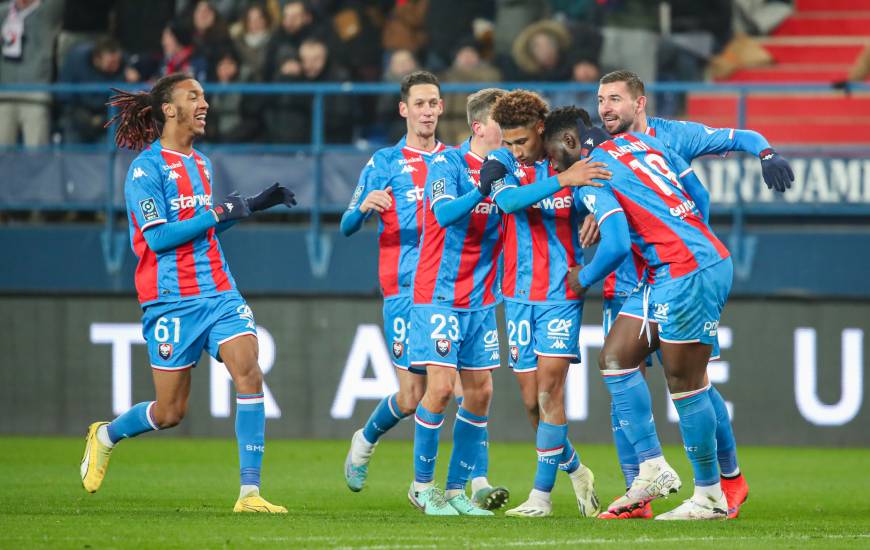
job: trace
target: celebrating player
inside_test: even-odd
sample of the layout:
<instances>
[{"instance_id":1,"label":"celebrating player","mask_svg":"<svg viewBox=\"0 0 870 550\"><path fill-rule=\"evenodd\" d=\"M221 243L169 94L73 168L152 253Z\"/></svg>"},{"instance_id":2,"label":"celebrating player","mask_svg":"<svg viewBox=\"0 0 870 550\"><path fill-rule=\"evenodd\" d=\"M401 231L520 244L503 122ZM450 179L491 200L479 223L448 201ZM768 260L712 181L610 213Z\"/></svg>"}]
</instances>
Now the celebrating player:
<instances>
[{"instance_id":1,"label":"celebrating player","mask_svg":"<svg viewBox=\"0 0 870 550\"><path fill-rule=\"evenodd\" d=\"M358 231L373 213L379 214L379 279L384 301L383 314L384 326L399 381L399 391L383 399L372 413L363 428L354 433L345 464L345 476L348 487L353 491L361 491L366 480L369 462L380 437L416 409L426 387L425 369L414 368L409 361L410 288L418 257L418 243L422 225L422 201L429 163L434 156L446 147L434 137L438 119L443 110L439 81L435 75L426 71L415 71L404 77L401 83L399 113L406 119L407 133L396 145L378 150L364 168L348 208L342 218L340 227L343 234L350 235Z\"/></svg>"},{"instance_id":2,"label":"celebrating player","mask_svg":"<svg viewBox=\"0 0 870 550\"><path fill-rule=\"evenodd\" d=\"M638 132L656 137L689 164L697 157L709 154L725 154L731 151L743 151L759 157L764 181L770 189L781 192L790 187L794 175L786 160L776 153L764 137L754 131L725 128L715 129L694 122L670 120L647 116L644 84L637 75L628 71L616 71L602 77L599 92L599 115L609 133ZM729 519L737 517L741 506L748 496L748 486L737 464L736 445L730 418L724 401L716 388L711 386L710 397L717 414L717 455L722 474L721 483L727 499ZM639 283L645 266L641 256L633 253L604 281L605 334L609 329L608 321L616 318L626 298ZM628 488L637 472L638 462L613 416L613 432L618 455ZM651 517L651 511L647 508L633 511L643 517ZM715 341L711 360L719 359L719 345Z\"/></svg>"},{"instance_id":3,"label":"celebrating player","mask_svg":"<svg viewBox=\"0 0 870 550\"><path fill-rule=\"evenodd\" d=\"M515 90L502 97L493 108L493 118L502 127L504 148L493 152L483 169L481 181L493 187L493 198L504 213L504 277L503 286L510 352L509 363L517 377L529 418L535 427L538 460L534 486L527 501L506 513L511 516L544 517L553 513L550 497L558 468L569 472L581 516L596 516L599 508L592 471L581 463L568 438L564 401L564 385L570 363L579 360L579 331L582 313L582 300L566 284L563 274L569 268L582 263L582 251L578 237L579 216L572 206L572 191L561 187L549 164L541 135L548 108L541 96L525 90ZM588 164L584 161L572 167L584 182L610 176L598 163ZM518 203L525 193L540 186L549 186L548 199ZM584 231L595 228L594 218L584 224Z\"/></svg>"},{"instance_id":4,"label":"celebrating player","mask_svg":"<svg viewBox=\"0 0 870 550\"><path fill-rule=\"evenodd\" d=\"M550 131L569 136L574 153L587 146L596 146L589 158L606 162L615 175L605 188L577 192L577 199L596 215L601 233L601 243L591 264L569 270L568 283L580 294L612 271L636 247L648 264L647 286L630 295L607 336L598 362L615 407L618 423L640 460L639 471L627 493L610 505L609 512L618 515L646 505L651 500L679 490L680 478L664 459L653 422L650 395L637 364L660 347L669 389L680 418L681 434L694 471L695 493L677 508L656 518L661 520L724 519L727 515L727 502L721 488L716 457L716 413L709 396L706 368L716 336L719 317L730 289L732 274L730 255L708 224L709 196L688 165L656 139L645 135L625 133L612 137L590 125L586 111L574 109L553 117L552 122L565 125ZM565 149L553 152L560 169L572 161Z\"/></svg>"},{"instance_id":5,"label":"celebrating player","mask_svg":"<svg viewBox=\"0 0 870 550\"><path fill-rule=\"evenodd\" d=\"M81 471L82 483L87 492L96 492L102 483L113 447L122 439L176 426L187 412L192 370L204 350L227 366L237 392L236 432L240 459L241 491L233 512L287 513L286 508L269 503L259 493L261 467L264 450L265 416L262 373L258 365L258 348L254 315L238 291L215 234L256 212L281 204L291 207L296 204L292 192L276 183L254 197L244 198L234 192L212 207L212 165L208 158L192 147L195 139L204 135L208 106L200 83L186 74L172 74L158 80L150 92L129 93L120 91L109 102L121 111L110 123L118 119L117 145L142 151L131 164L124 186L132 248L138 260L135 281L139 301L143 309L143 335L147 342L157 400L137 404L111 422L95 422L89 426Z\"/></svg>"}]
</instances>

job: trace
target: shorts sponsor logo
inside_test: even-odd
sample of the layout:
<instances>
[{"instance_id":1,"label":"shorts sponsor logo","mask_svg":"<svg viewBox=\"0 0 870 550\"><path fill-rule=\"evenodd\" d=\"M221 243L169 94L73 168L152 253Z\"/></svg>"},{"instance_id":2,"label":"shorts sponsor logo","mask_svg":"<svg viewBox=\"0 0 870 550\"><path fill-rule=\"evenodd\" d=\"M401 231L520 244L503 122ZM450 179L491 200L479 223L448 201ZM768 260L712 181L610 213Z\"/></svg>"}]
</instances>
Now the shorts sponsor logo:
<instances>
[{"instance_id":1,"label":"shorts sponsor logo","mask_svg":"<svg viewBox=\"0 0 870 550\"><path fill-rule=\"evenodd\" d=\"M549 321L547 325L547 336L551 341L551 346L553 349L562 350L567 349L566 341L570 336L570 330L572 326L572 321L569 319L560 319L556 318Z\"/></svg>"},{"instance_id":2,"label":"shorts sponsor logo","mask_svg":"<svg viewBox=\"0 0 870 550\"><path fill-rule=\"evenodd\" d=\"M719 321L709 321L704 323L704 332L709 336L716 336L718 332Z\"/></svg>"},{"instance_id":3,"label":"shorts sponsor logo","mask_svg":"<svg viewBox=\"0 0 870 550\"><path fill-rule=\"evenodd\" d=\"M518 346L511 346L510 349L510 356L513 362L517 362L519 353Z\"/></svg>"},{"instance_id":4,"label":"shorts sponsor logo","mask_svg":"<svg viewBox=\"0 0 870 550\"><path fill-rule=\"evenodd\" d=\"M666 323L668 320L669 305L670 304L666 303L655 304L655 308L653 316L657 321Z\"/></svg>"},{"instance_id":5,"label":"shorts sponsor logo","mask_svg":"<svg viewBox=\"0 0 870 550\"><path fill-rule=\"evenodd\" d=\"M158 347L158 353L162 359L167 360L172 356L173 349L173 345L170 343L161 343Z\"/></svg>"},{"instance_id":6,"label":"shorts sponsor logo","mask_svg":"<svg viewBox=\"0 0 870 550\"><path fill-rule=\"evenodd\" d=\"M148 222L159 218L159 214L156 207L156 203L154 199L150 197L139 202L140 209L142 213L144 221Z\"/></svg>"},{"instance_id":7,"label":"shorts sponsor logo","mask_svg":"<svg viewBox=\"0 0 870 550\"><path fill-rule=\"evenodd\" d=\"M404 343L396 341L398 342L393 342L392 347L392 351L393 357L397 359L401 358L404 352Z\"/></svg>"},{"instance_id":8,"label":"shorts sponsor logo","mask_svg":"<svg viewBox=\"0 0 870 550\"><path fill-rule=\"evenodd\" d=\"M256 330L256 327L252 310L247 304L239 305L236 311L239 315L239 318L246 322L246 328L252 330Z\"/></svg>"},{"instance_id":9,"label":"shorts sponsor logo","mask_svg":"<svg viewBox=\"0 0 870 550\"><path fill-rule=\"evenodd\" d=\"M440 356L445 357L450 353L451 345L450 340L444 339L438 339L435 344L435 350Z\"/></svg>"},{"instance_id":10,"label":"shorts sponsor logo","mask_svg":"<svg viewBox=\"0 0 870 550\"><path fill-rule=\"evenodd\" d=\"M442 178L433 182L432 187L432 191L433 199L436 199L446 194L446 180Z\"/></svg>"},{"instance_id":11,"label":"shorts sponsor logo","mask_svg":"<svg viewBox=\"0 0 870 550\"><path fill-rule=\"evenodd\" d=\"M490 330L485 332L484 337L484 349L487 351L494 349L498 349L499 345L498 334L497 330Z\"/></svg>"}]
</instances>

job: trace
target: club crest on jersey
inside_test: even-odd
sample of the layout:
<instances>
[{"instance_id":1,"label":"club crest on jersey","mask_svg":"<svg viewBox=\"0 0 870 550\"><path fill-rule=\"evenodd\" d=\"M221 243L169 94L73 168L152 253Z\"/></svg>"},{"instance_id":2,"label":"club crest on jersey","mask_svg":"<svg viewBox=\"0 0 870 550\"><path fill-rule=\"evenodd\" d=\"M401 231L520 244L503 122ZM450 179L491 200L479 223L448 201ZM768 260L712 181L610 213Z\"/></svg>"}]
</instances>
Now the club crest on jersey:
<instances>
[{"instance_id":1,"label":"club crest on jersey","mask_svg":"<svg viewBox=\"0 0 870 550\"><path fill-rule=\"evenodd\" d=\"M162 359L167 360L172 356L173 349L173 345L170 343L161 343L158 347L158 353Z\"/></svg>"},{"instance_id":2,"label":"club crest on jersey","mask_svg":"<svg viewBox=\"0 0 870 550\"><path fill-rule=\"evenodd\" d=\"M445 357L450 353L451 345L450 340L446 339L440 339L436 341L435 346L436 351L440 356Z\"/></svg>"},{"instance_id":3,"label":"club crest on jersey","mask_svg":"<svg viewBox=\"0 0 870 550\"><path fill-rule=\"evenodd\" d=\"M392 345L392 352L393 356L397 359L401 358L404 352L404 343L396 341Z\"/></svg>"},{"instance_id":4,"label":"club crest on jersey","mask_svg":"<svg viewBox=\"0 0 870 550\"><path fill-rule=\"evenodd\" d=\"M139 202L140 207L145 223L159 218L159 214L156 207L156 203L154 199L150 197Z\"/></svg>"},{"instance_id":5,"label":"club crest on jersey","mask_svg":"<svg viewBox=\"0 0 870 550\"><path fill-rule=\"evenodd\" d=\"M518 360L519 353L518 346L511 346L510 349L510 356L513 362L517 362Z\"/></svg>"},{"instance_id":6,"label":"club crest on jersey","mask_svg":"<svg viewBox=\"0 0 870 550\"><path fill-rule=\"evenodd\" d=\"M432 187L432 194L434 200L446 194L446 180L443 178L433 182Z\"/></svg>"}]
</instances>

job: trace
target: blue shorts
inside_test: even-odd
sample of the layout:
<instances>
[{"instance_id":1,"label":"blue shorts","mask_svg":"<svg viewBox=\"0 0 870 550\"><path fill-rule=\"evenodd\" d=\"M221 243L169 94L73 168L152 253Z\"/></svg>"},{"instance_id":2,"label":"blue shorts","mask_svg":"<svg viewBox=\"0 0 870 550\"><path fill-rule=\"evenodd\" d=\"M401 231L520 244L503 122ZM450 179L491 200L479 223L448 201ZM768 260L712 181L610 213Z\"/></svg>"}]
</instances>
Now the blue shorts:
<instances>
[{"instance_id":1,"label":"blue shorts","mask_svg":"<svg viewBox=\"0 0 870 550\"><path fill-rule=\"evenodd\" d=\"M425 369L427 365L432 365L470 370L491 370L500 366L499 341L494 307L477 310L467 310L428 305L414 305L411 309L411 323L413 327L411 334L411 366Z\"/></svg>"},{"instance_id":2,"label":"blue shorts","mask_svg":"<svg viewBox=\"0 0 870 550\"><path fill-rule=\"evenodd\" d=\"M411 367L409 358L410 315L412 301L410 296L395 296L384 301L383 309L384 331L392 362L395 368L410 371L417 374L426 374L425 369Z\"/></svg>"},{"instance_id":3,"label":"blue shorts","mask_svg":"<svg viewBox=\"0 0 870 550\"><path fill-rule=\"evenodd\" d=\"M612 299L603 301L603 319L602 324L605 337L606 337L623 306L628 297L629 296L616 296ZM645 360L646 367L651 367L654 365L652 355L648 355ZM661 355L658 349L656 352L661 363Z\"/></svg>"},{"instance_id":4,"label":"blue shorts","mask_svg":"<svg viewBox=\"0 0 870 550\"><path fill-rule=\"evenodd\" d=\"M219 351L220 345L241 335L250 334L256 336L256 326L252 311L238 292L230 291L213 296L168 303L159 303L147 306L142 316L143 336L146 341L152 367L159 370L181 370L195 366L205 348L212 357L220 360Z\"/></svg>"},{"instance_id":5,"label":"blue shorts","mask_svg":"<svg viewBox=\"0 0 870 550\"><path fill-rule=\"evenodd\" d=\"M582 314L582 302L562 304L531 304L505 300L505 309L508 333L509 355L509 366L516 372L533 371L537 369L537 360L538 356L564 358L572 362L579 362L579 337Z\"/></svg>"},{"instance_id":6,"label":"blue shorts","mask_svg":"<svg viewBox=\"0 0 870 550\"><path fill-rule=\"evenodd\" d=\"M691 343L698 342L714 346L713 356L718 356L718 347L717 336L720 316L731 288L733 272L732 262L729 257L719 262L689 275L660 284L640 288L629 296L619 314L644 319L644 295L648 294L647 316L650 322L658 325L659 340L668 343Z\"/></svg>"}]
</instances>

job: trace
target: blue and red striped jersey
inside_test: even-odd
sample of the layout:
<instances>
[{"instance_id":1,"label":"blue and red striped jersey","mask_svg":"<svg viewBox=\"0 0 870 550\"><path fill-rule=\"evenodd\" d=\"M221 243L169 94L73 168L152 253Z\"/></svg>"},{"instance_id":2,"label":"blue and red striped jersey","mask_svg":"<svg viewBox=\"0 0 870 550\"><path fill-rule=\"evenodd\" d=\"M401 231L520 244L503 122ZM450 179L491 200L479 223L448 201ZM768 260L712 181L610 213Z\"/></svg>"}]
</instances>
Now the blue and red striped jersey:
<instances>
[{"instance_id":1,"label":"blue and red striped jersey","mask_svg":"<svg viewBox=\"0 0 870 550\"><path fill-rule=\"evenodd\" d=\"M357 186L347 210L356 210L370 191L391 188L392 206L381 214L378 229L379 257L379 284L384 298L402 294L409 294L417 264L419 239L423 226L423 198L429 163L434 156L446 148L440 141L432 152L423 151L406 145L404 136L396 145L376 151L361 172Z\"/></svg>"},{"instance_id":2,"label":"blue and red striped jersey","mask_svg":"<svg viewBox=\"0 0 870 550\"><path fill-rule=\"evenodd\" d=\"M646 134L658 139L671 151L675 153L688 163L700 156L712 154L725 154L738 148L739 144L735 137L735 128L712 128L696 122L672 120L655 117L648 117ZM617 270L606 278L604 284L604 299L610 299L617 295L629 295L641 280L645 265L637 254L631 254Z\"/></svg>"},{"instance_id":3,"label":"blue and red striped jersey","mask_svg":"<svg viewBox=\"0 0 870 550\"><path fill-rule=\"evenodd\" d=\"M583 187L575 189L575 194L601 224L607 216L620 211L624 212L629 224L633 248L639 251L647 263L647 282L654 284L688 275L731 256L729 252L716 236L680 183L679 177L688 170L688 165L656 139L646 135L623 133L598 146L591 154L592 160L606 163L613 176L603 188Z\"/></svg>"},{"instance_id":4,"label":"blue and red striped jersey","mask_svg":"<svg viewBox=\"0 0 870 550\"><path fill-rule=\"evenodd\" d=\"M210 160L197 150L188 155L163 148L158 139L138 155L131 164L125 182L125 197L130 229L131 245L138 262L135 274L135 283L140 304L144 306L159 302L169 302L209 296L226 291L235 290L236 286L213 228L195 239L172 250L157 254L149 248L142 234L146 229L159 224L187 220L212 208L212 166Z\"/></svg>"},{"instance_id":5,"label":"blue and red striped jersey","mask_svg":"<svg viewBox=\"0 0 870 550\"><path fill-rule=\"evenodd\" d=\"M566 283L566 273L570 268L583 263L583 252L579 241L578 230L582 217L573 206L573 196L570 188L563 188L552 196L542 200L528 208L503 216L504 232L504 271L502 288L505 299L530 303L558 303L574 301L579 299ZM540 181L556 174L548 160L537 161L533 166L520 165L507 149L499 149L489 155L509 168L504 185L495 190L494 196L506 189Z\"/></svg>"},{"instance_id":6,"label":"blue and red striped jersey","mask_svg":"<svg viewBox=\"0 0 870 550\"><path fill-rule=\"evenodd\" d=\"M502 246L501 219L499 211L492 199L488 197L479 202L470 213L451 225L443 227L439 224L432 209L439 201L455 199L471 191L478 185L480 168L484 160L470 150L470 145L468 140L459 147L442 152L430 162L425 191L425 206L424 225L420 243L419 262L415 275L413 300L415 304L430 304L456 308L473 309L493 306L502 300L498 278L500 257Z\"/></svg>"}]
</instances>

